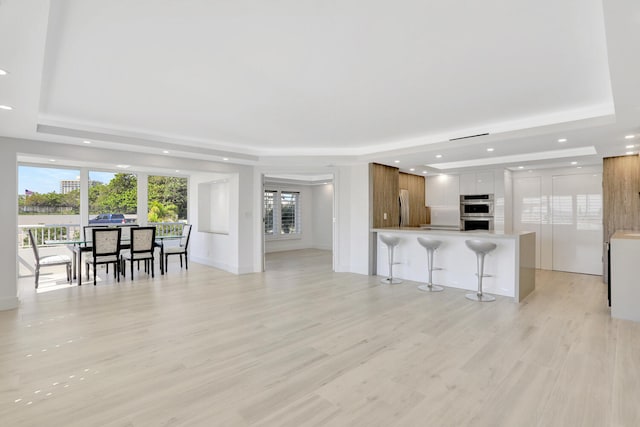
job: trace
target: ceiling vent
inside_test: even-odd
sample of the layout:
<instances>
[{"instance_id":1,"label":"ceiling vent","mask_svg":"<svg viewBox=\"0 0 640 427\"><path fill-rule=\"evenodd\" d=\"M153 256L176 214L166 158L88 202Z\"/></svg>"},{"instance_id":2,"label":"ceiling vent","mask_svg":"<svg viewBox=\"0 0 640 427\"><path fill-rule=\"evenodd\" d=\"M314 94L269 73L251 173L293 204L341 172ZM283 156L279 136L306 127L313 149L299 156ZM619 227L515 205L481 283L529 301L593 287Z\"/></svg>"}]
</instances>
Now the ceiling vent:
<instances>
[{"instance_id":1,"label":"ceiling vent","mask_svg":"<svg viewBox=\"0 0 640 427\"><path fill-rule=\"evenodd\" d=\"M455 138L449 139L449 141L455 141L465 139L480 137L489 135L489 133L481 133L483 134L479 134L466 136Z\"/></svg>"}]
</instances>

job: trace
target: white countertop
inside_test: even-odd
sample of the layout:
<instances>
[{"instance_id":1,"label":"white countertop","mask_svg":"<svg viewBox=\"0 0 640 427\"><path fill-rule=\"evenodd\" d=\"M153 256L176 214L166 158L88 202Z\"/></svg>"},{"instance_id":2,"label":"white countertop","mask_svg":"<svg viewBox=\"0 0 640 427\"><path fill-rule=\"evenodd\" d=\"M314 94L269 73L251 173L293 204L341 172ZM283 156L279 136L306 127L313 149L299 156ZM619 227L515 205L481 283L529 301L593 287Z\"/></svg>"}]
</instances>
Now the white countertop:
<instances>
[{"instance_id":1,"label":"white countertop","mask_svg":"<svg viewBox=\"0 0 640 427\"><path fill-rule=\"evenodd\" d=\"M466 231L447 229L427 229L420 227L390 227L386 228L375 228L370 231L374 232L391 233L417 233L433 235L463 236L472 238L474 237L483 238L517 238L523 235L530 234L534 232L524 232L508 233L497 231L488 231L480 230ZM637 236L640 237L640 231Z\"/></svg>"}]
</instances>

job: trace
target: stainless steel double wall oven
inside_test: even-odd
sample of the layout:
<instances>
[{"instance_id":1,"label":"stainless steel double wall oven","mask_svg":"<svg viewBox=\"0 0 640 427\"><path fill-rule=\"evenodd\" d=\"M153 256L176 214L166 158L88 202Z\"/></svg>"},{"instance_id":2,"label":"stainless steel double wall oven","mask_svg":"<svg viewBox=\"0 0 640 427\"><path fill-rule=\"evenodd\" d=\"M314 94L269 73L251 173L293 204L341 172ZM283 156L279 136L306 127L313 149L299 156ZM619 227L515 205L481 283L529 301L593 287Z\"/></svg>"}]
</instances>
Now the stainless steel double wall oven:
<instances>
[{"instance_id":1,"label":"stainless steel double wall oven","mask_svg":"<svg viewBox=\"0 0 640 427\"><path fill-rule=\"evenodd\" d=\"M494 227L494 194L479 194L477 195L460 195L460 229L464 231L479 230L493 231Z\"/></svg>"}]
</instances>

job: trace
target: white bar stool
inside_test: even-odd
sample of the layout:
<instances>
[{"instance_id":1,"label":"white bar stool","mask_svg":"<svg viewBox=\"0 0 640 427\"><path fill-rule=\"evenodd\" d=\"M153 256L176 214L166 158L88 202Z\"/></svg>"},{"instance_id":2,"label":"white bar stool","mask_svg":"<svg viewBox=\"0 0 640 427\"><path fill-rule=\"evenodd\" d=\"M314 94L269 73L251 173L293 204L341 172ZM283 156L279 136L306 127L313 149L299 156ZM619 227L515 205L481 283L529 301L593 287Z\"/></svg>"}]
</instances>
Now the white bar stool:
<instances>
[{"instance_id":1,"label":"white bar stool","mask_svg":"<svg viewBox=\"0 0 640 427\"><path fill-rule=\"evenodd\" d=\"M394 248L398 245L400 241L399 237L380 234L380 240L387 246L388 254L388 261L389 265L388 270L388 277L381 280L381 283L388 284L397 284L402 283L402 280L393 278L393 266Z\"/></svg>"},{"instance_id":2,"label":"white bar stool","mask_svg":"<svg viewBox=\"0 0 640 427\"><path fill-rule=\"evenodd\" d=\"M433 270L441 270L438 268L433 268L433 259L434 253L438 248L441 244L441 241L422 237L418 237L417 239L420 245L426 249L427 253L428 278L428 282L426 285L422 285L418 286L419 290L427 292L439 292L444 290L444 288L440 286L433 284L432 277Z\"/></svg>"},{"instance_id":3,"label":"white bar stool","mask_svg":"<svg viewBox=\"0 0 640 427\"><path fill-rule=\"evenodd\" d=\"M492 277L489 275L484 275L484 259L486 254L496 249L497 245L494 243L478 239L465 240L466 246L470 249L475 252L477 259L477 266L478 288L477 293L470 293L465 295L467 299L483 302L495 301L495 297L491 295L483 294L482 287L482 283L483 277Z\"/></svg>"}]
</instances>

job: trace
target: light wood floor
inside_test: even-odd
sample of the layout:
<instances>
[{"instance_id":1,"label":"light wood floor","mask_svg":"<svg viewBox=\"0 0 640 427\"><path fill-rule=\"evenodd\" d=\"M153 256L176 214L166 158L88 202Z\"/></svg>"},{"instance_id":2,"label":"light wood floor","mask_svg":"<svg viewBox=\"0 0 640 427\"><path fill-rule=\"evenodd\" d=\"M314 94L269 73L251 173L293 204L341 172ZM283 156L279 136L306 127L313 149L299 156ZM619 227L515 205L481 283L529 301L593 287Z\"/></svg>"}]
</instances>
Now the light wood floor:
<instances>
[{"instance_id":1,"label":"light wood floor","mask_svg":"<svg viewBox=\"0 0 640 427\"><path fill-rule=\"evenodd\" d=\"M640 324L611 319L606 303L606 290L599 277L544 271L537 272L537 291L520 305L500 296L494 304L466 301L463 290L449 289L437 294L421 293L411 281L393 286L379 284L379 278L331 272L330 254L320 251L300 251L268 255L267 273L237 276L192 263L188 272L172 265L169 275L148 279L144 274L117 284L103 274L101 284L34 293L31 277L22 280L21 309L0 313L0 426L464 426L640 426ZM295 271L286 267L300 263Z\"/></svg>"}]
</instances>

